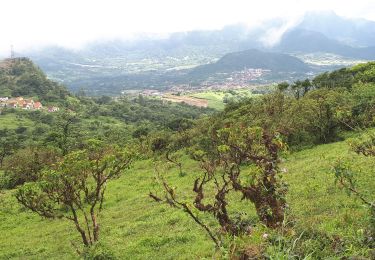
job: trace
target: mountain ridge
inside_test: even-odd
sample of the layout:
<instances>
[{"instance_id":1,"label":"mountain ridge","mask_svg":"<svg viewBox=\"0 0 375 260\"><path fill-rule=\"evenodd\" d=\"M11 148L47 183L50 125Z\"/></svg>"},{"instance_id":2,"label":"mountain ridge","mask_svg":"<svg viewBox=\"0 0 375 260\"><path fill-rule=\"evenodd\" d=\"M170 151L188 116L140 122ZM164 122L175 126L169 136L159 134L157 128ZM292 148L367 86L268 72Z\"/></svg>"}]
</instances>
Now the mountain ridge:
<instances>
[{"instance_id":1,"label":"mountain ridge","mask_svg":"<svg viewBox=\"0 0 375 260\"><path fill-rule=\"evenodd\" d=\"M274 72L306 72L310 70L310 67L298 58L285 54L274 52L267 52L254 49L250 49L250 50L228 53L216 62L211 64L202 65L197 67L190 72L190 75L200 76L204 75L205 76L211 75L217 73L228 73L242 70L248 68L270 70Z\"/></svg>"},{"instance_id":2,"label":"mountain ridge","mask_svg":"<svg viewBox=\"0 0 375 260\"><path fill-rule=\"evenodd\" d=\"M346 57L364 59L375 59L375 47L352 47L344 44L336 40L328 38L324 34L319 32L302 29L296 29L288 31L284 34L279 44L274 49L285 52L296 52L296 51L305 53L322 52L332 53Z\"/></svg>"}]
</instances>

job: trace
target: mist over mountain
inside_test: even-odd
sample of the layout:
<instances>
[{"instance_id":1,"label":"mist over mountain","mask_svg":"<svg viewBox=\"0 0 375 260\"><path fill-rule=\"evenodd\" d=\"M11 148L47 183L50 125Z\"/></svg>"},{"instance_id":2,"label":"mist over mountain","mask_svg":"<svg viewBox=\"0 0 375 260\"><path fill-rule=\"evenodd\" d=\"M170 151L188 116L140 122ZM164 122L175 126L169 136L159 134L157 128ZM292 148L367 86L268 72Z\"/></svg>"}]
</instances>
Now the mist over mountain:
<instances>
[{"instance_id":1,"label":"mist over mountain","mask_svg":"<svg viewBox=\"0 0 375 260\"><path fill-rule=\"evenodd\" d=\"M337 15L332 11L321 11L319 12L310 12L306 13L301 22L297 27L299 29L304 29L319 32L331 38L353 46L375 46L375 22L363 19L350 19L341 17Z\"/></svg>"},{"instance_id":2,"label":"mist over mountain","mask_svg":"<svg viewBox=\"0 0 375 260\"><path fill-rule=\"evenodd\" d=\"M210 71L231 70L240 70L244 68L264 68L279 71L292 68L296 72L306 71L306 64L301 61L288 62L293 57L288 57L288 61L283 69L279 64L275 67L272 59L268 59L262 52L275 52L296 55L312 54L317 53L321 56L327 54L337 55L339 59L368 60L375 59L375 22L361 19L349 19L341 17L332 12L308 12L297 22L293 22L282 19L272 19L254 27L241 24L230 25L218 30L205 30L173 33L168 36L149 36L139 37L134 40L114 40L93 42L78 50L73 50L53 46L36 51L30 51L19 55L30 57L52 78L76 89L81 86L90 89L101 85L100 90L105 92L106 86L117 89L144 88L155 85L159 86L173 82L190 83L180 79L191 79L187 77L180 78L181 74L198 75L195 71L201 71L205 75ZM332 64L332 69L336 69L339 65ZM257 57L262 53L262 58Z\"/></svg>"},{"instance_id":3,"label":"mist over mountain","mask_svg":"<svg viewBox=\"0 0 375 260\"><path fill-rule=\"evenodd\" d=\"M285 52L302 52L307 53L322 52L331 53L343 56L352 58L365 59L375 59L375 47L357 47L357 48L346 45L336 40L328 38L322 33L314 31L298 29L294 29L296 30L289 31L284 34L280 42L276 47L277 50Z\"/></svg>"}]
</instances>

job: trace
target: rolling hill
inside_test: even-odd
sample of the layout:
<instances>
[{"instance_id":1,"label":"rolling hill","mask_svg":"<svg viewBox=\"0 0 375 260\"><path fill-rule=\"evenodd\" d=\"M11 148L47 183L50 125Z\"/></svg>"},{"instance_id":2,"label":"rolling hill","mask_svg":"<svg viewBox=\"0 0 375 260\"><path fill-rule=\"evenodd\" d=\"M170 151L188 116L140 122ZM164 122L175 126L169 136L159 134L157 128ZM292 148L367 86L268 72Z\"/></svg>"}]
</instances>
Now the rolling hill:
<instances>
[{"instance_id":1,"label":"rolling hill","mask_svg":"<svg viewBox=\"0 0 375 260\"><path fill-rule=\"evenodd\" d=\"M293 57L289 55L280 53L266 52L254 49L249 50L230 53L224 56L215 63L199 66L193 70L190 74L196 76L208 76L217 73L228 73L236 71L240 71L249 68L270 70L273 72L306 72L310 70L309 66L297 58Z\"/></svg>"},{"instance_id":2,"label":"rolling hill","mask_svg":"<svg viewBox=\"0 0 375 260\"><path fill-rule=\"evenodd\" d=\"M60 101L70 94L64 86L49 80L42 70L38 67L28 58L16 58L14 59L7 59L0 62L0 96L20 96L37 97L42 101Z\"/></svg>"}]
</instances>

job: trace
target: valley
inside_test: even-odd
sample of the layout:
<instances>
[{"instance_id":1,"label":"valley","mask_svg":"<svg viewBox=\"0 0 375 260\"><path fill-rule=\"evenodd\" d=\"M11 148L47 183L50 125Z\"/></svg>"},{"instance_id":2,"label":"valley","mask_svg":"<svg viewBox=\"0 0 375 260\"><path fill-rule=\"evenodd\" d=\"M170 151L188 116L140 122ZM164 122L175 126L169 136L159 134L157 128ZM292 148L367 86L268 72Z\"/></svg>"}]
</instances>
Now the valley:
<instances>
[{"instance_id":1,"label":"valley","mask_svg":"<svg viewBox=\"0 0 375 260\"><path fill-rule=\"evenodd\" d=\"M279 2L273 0L250 3L246 1L131 1L58 1L51 3L36 0L0 2L1 10L19 10L19 17L3 30L0 53L0 259L70 259L99 260L136 259L321 260L375 260L375 16L371 15L371 3L361 0L344 4L335 0L296 3L290 0ZM9 24L10 12L0 15L0 24ZM9 41L11 46L9 55L2 50ZM338 12L324 11L328 5Z\"/></svg>"}]
</instances>

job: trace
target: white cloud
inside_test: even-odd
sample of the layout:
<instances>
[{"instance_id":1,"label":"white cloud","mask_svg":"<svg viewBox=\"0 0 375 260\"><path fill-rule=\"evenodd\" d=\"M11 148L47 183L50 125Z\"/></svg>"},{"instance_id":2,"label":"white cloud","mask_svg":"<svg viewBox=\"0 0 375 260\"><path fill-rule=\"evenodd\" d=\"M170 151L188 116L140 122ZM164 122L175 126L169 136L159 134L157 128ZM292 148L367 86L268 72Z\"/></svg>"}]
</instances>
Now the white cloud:
<instances>
[{"instance_id":1,"label":"white cloud","mask_svg":"<svg viewBox=\"0 0 375 260\"><path fill-rule=\"evenodd\" d=\"M330 9L341 15L349 17L360 17L375 20L375 4L373 0L344 1L340 0L256 0L121 0L0 0L0 52L8 51L12 43L16 49L21 49L49 44L57 44L69 47L75 47L92 40L130 37L136 33L144 32L151 33L163 33L201 29L219 29L225 25L243 22L252 25L258 24L262 21L275 17L283 17L292 22L308 10L317 10ZM271 37L266 41L272 41Z\"/></svg>"}]
</instances>

